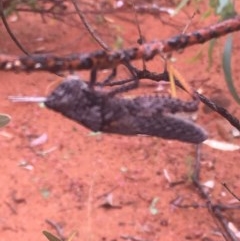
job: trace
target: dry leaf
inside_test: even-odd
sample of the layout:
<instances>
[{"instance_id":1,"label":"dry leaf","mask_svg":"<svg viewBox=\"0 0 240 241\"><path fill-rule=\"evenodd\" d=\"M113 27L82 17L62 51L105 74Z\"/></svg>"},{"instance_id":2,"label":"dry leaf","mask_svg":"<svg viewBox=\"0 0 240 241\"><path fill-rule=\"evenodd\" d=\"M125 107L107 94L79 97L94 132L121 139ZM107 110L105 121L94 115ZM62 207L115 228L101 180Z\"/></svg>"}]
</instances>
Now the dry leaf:
<instances>
[{"instance_id":1,"label":"dry leaf","mask_svg":"<svg viewBox=\"0 0 240 241\"><path fill-rule=\"evenodd\" d=\"M36 138L31 141L30 146L33 147L44 144L47 140L48 139L48 135L45 133L43 133L43 134Z\"/></svg>"},{"instance_id":2,"label":"dry leaf","mask_svg":"<svg viewBox=\"0 0 240 241\"><path fill-rule=\"evenodd\" d=\"M240 146L238 145L232 144L227 142L223 142L211 139L209 139L203 142L203 143L214 149L225 151L233 151L240 150Z\"/></svg>"}]
</instances>

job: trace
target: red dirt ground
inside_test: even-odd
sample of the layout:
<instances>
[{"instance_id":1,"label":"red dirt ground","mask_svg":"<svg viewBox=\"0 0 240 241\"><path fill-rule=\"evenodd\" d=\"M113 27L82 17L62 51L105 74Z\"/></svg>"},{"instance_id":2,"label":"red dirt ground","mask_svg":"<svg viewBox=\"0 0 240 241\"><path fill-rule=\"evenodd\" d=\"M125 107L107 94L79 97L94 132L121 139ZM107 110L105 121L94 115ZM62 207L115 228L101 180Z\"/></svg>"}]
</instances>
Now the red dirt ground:
<instances>
[{"instance_id":1,"label":"red dirt ground","mask_svg":"<svg viewBox=\"0 0 240 241\"><path fill-rule=\"evenodd\" d=\"M162 240L166 241L179 240L224 240L215 221L205 207L191 208L176 208L171 203L177 199L182 200L181 204L195 204L204 205L205 201L200 196L189 178L192 172L191 165L195 158L195 146L175 141L170 141L152 137L131 137L103 134L95 134L73 122L36 104L14 104L6 99L11 95L46 95L53 83L63 79L53 74L47 73L9 73L1 72L1 112L12 116L11 124L0 130L1 159L0 166L0 201L0 232L1 240L30 240L47 241L41 231L47 230L57 236L56 231L46 220L58 223L62 228L63 236L68 237L75 229L77 233L73 240L144 240L153 241ZM22 44L30 51L42 49L46 52L57 47L56 53L80 52L100 49L83 29L70 27L51 19L44 23L40 17L29 14L21 15L17 22L10 23L12 29ZM230 112L239 117L239 108L227 90L221 66L222 38L215 49L213 67L208 72L207 52L208 44L188 48L182 53L173 53L177 60L174 65L184 76L195 89L201 89L206 96L222 101ZM221 185L224 181L236 194L240 194L240 176L238 168L239 151L225 152L203 145L201 151L201 183L212 180L216 183L210 191L212 202L230 203L236 199ZM197 121L207 130L211 139L239 144L239 139L233 138L231 134L232 127L221 117L215 113L207 111L201 104ZM140 17L142 31L147 40L162 39L179 33L179 31L161 23L158 19L146 15ZM110 17L125 39L124 46L135 45L137 37L136 25ZM0 52L7 54L21 54L10 38L1 23L0 28ZM224 212L230 222L240 230L240 213L238 209ZM31 141L46 132L48 139L42 144L31 148ZM162 68L162 62L158 58L148 63L148 68L160 72ZM238 82L240 55L234 54L233 71ZM189 31L198 26L206 26L216 20L199 21L200 16L196 15L197 24L192 26ZM171 186L164 176L164 169L167 170L173 182L183 181L182 184ZM189 63L201 48L204 54L197 62ZM154 85L150 88L142 87L141 92L154 93L158 85ZM187 20L186 14L179 17L178 21L183 27ZM234 41L234 51L240 51L240 42ZM112 37L106 35L107 42L113 43ZM106 202L112 202L113 208L107 208ZM88 78L88 73L80 73L84 78ZM151 209L151 204L156 201L155 209ZM240 33L235 33L234 38L239 39ZM120 70L119 78L126 73ZM136 94L133 90L129 95Z\"/></svg>"}]
</instances>

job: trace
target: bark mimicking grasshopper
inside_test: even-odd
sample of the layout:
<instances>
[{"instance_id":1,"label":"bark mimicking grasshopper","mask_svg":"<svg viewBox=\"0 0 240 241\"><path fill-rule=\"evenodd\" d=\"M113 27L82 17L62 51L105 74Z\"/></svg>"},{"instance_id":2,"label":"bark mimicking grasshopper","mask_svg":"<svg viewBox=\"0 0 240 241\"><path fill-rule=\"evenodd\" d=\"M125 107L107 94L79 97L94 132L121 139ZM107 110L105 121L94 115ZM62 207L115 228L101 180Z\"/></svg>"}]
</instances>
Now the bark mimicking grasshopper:
<instances>
[{"instance_id":1,"label":"bark mimicking grasshopper","mask_svg":"<svg viewBox=\"0 0 240 241\"><path fill-rule=\"evenodd\" d=\"M198 106L197 100L187 102L177 99L169 97L151 96L140 96L132 99L113 96L109 95L109 93L102 90L96 90L88 86L88 84L76 77L71 77L61 83L51 94L46 97L9 97L13 101L36 102L43 101L48 108L60 113L65 116L94 131L99 131L107 133L126 135L135 135L140 134L159 137L167 139L171 139L196 144L200 143L207 139L207 133L203 128L188 120L179 117L173 114L180 112L189 112L196 111Z\"/></svg>"}]
</instances>

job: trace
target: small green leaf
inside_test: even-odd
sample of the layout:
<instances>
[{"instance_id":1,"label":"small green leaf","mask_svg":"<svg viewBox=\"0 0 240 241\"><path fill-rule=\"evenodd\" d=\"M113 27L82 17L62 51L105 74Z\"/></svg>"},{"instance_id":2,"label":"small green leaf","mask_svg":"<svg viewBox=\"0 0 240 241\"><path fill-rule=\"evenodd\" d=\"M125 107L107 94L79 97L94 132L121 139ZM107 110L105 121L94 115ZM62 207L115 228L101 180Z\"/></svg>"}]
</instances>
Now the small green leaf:
<instances>
[{"instance_id":1,"label":"small green leaf","mask_svg":"<svg viewBox=\"0 0 240 241\"><path fill-rule=\"evenodd\" d=\"M42 188L40 191L42 196L46 199L49 198L50 194L50 190L49 190L46 188Z\"/></svg>"},{"instance_id":2,"label":"small green leaf","mask_svg":"<svg viewBox=\"0 0 240 241\"><path fill-rule=\"evenodd\" d=\"M229 90L231 94L237 103L240 104L240 98L236 90L233 82L234 82L232 78L231 63L232 44L232 35L228 35L226 40L222 57L222 63L225 79L226 82Z\"/></svg>"},{"instance_id":3,"label":"small green leaf","mask_svg":"<svg viewBox=\"0 0 240 241\"><path fill-rule=\"evenodd\" d=\"M219 4L219 0L210 0L209 3L210 7L214 8L215 10L217 8Z\"/></svg>"},{"instance_id":4,"label":"small green leaf","mask_svg":"<svg viewBox=\"0 0 240 241\"><path fill-rule=\"evenodd\" d=\"M102 24L106 21L105 20L102 14L97 14L95 17L97 25L98 24Z\"/></svg>"},{"instance_id":5,"label":"small green leaf","mask_svg":"<svg viewBox=\"0 0 240 241\"><path fill-rule=\"evenodd\" d=\"M6 114L1 114L0 112L0 128L4 126L5 126L10 122L11 118L10 116Z\"/></svg>"},{"instance_id":6,"label":"small green leaf","mask_svg":"<svg viewBox=\"0 0 240 241\"><path fill-rule=\"evenodd\" d=\"M190 0L182 0L178 5L174 11L174 14L172 15L177 15L180 11L180 10L186 6L189 1Z\"/></svg>"},{"instance_id":7,"label":"small green leaf","mask_svg":"<svg viewBox=\"0 0 240 241\"><path fill-rule=\"evenodd\" d=\"M218 5L216 9L217 14L221 14L221 13L224 9L229 3L229 0L219 0L218 3Z\"/></svg>"},{"instance_id":8,"label":"small green leaf","mask_svg":"<svg viewBox=\"0 0 240 241\"><path fill-rule=\"evenodd\" d=\"M204 52L200 49L193 57L188 60L189 63L194 63L202 58L203 53Z\"/></svg>"},{"instance_id":9,"label":"small green leaf","mask_svg":"<svg viewBox=\"0 0 240 241\"><path fill-rule=\"evenodd\" d=\"M212 15L213 12L212 9L208 9L208 10L203 12L201 16L201 19L204 20Z\"/></svg>"},{"instance_id":10,"label":"small green leaf","mask_svg":"<svg viewBox=\"0 0 240 241\"><path fill-rule=\"evenodd\" d=\"M123 47L124 40L123 39L121 36L117 36L115 40L114 47L116 49L122 49Z\"/></svg>"},{"instance_id":11,"label":"small green leaf","mask_svg":"<svg viewBox=\"0 0 240 241\"><path fill-rule=\"evenodd\" d=\"M41 232L44 234L49 241L63 241L52 234L46 231Z\"/></svg>"},{"instance_id":12,"label":"small green leaf","mask_svg":"<svg viewBox=\"0 0 240 241\"><path fill-rule=\"evenodd\" d=\"M217 39L212 39L212 41L211 39L209 43L208 54L208 69L209 71L212 66L213 62L213 51L215 46L217 42Z\"/></svg>"}]
</instances>

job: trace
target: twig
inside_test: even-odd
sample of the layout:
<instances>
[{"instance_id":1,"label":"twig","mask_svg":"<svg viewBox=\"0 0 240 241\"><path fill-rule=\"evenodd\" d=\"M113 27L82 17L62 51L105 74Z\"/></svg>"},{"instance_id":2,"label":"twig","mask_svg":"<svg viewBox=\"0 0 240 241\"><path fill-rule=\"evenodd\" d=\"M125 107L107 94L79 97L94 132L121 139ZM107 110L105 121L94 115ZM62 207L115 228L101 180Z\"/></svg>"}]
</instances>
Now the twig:
<instances>
[{"instance_id":1,"label":"twig","mask_svg":"<svg viewBox=\"0 0 240 241\"><path fill-rule=\"evenodd\" d=\"M92 37L94 39L95 39L98 44L106 51L110 51L110 49L96 33L92 28L86 19L83 13L79 7L76 1L75 0L71 0L78 14L78 15L83 23L85 27Z\"/></svg>"},{"instance_id":2,"label":"twig","mask_svg":"<svg viewBox=\"0 0 240 241\"><path fill-rule=\"evenodd\" d=\"M8 62L0 62L0 69L7 71L11 70L22 71L48 71L81 70L93 69L94 68L99 70L104 69L111 69L126 62L126 60L131 61L144 58L143 59L147 61L152 59L157 55L163 53L167 53L192 46L192 45L204 43L214 38L220 37L232 32L240 30L240 15L235 17L221 22L186 34L182 34L163 40L146 43L140 46L114 51L98 51L87 53L77 53L64 56L50 55L52 54L19 57L15 56L18 61ZM51 62L51 66L47 64Z\"/></svg>"},{"instance_id":3,"label":"twig","mask_svg":"<svg viewBox=\"0 0 240 241\"><path fill-rule=\"evenodd\" d=\"M137 237L136 237L129 235L121 235L120 238L125 240L138 241L148 241L148 240Z\"/></svg>"},{"instance_id":4,"label":"twig","mask_svg":"<svg viewBox=\"0 0 240 241\"><path fill-rule=\"evenodd\" d=\"M234 193L233 193L227 185L226 183L222 183L222 184L227 190L231 195L239 201L240 201L240 198Z\"/></svg>"},{"instance_id":5,"label":"twig","mask_svg":"<svg viewBox=\"0 0 240 241\"><path fill-rule=\"evenodd\" d=\"M205 96L201 94L196 92L199 97L201 101L202 102L214 111L221 115L223 117L233 126L239 130L240 130L240 122L236 117L231 114L224 108L218 105L209 99Z\"/></svg>"},{"instance_id":6,"label":"twig","mask_svg":"<svg viewBox=\"0 0 240 241\"><path fill-rule=\"evenodd\" d=\"M30 54L21 44L15 36L11 30L11 28L10 28L6 19L5 16L3 9L3 0L0 0L0 12L1 18L6 29L8 33L14 42L21 51L27 55L31 55Z\"/></svg>"},{"instance_id":7,"label":"twig","mask_svg":"<svg viewBox=\"0 0 240 241\"><path fill-rule=\"evenodd\" d=\"M220 230L226 241L238 241L238 240L234 233L230 230L228 226L228 222L224 217L221 212L221 209L219 205L216 205L212 204L211 200L208 194L204 189L200 182L199 177L200 179L200 145L198 145L196 151L196 157L194 165L194 171L192 177L193 182L198 189L200 195L206 202L208 209L209 212L215 221L215 223L219 226Z\"/></svg>"},{"instance_id":8,"label":"twig","mask_svg":"<svg viewBox=\"0 0 240 241\"><path fill-rule=\"evenodd\" d=\"M137 42L139 43L137 44L143 45L141 44L145 43L145 39L143 35L142 34L142 33L139 23L138 17L135 6L133 0L131 0L132 8L133 6L134 16L135 24L136 24L139 36L139 38ZM144 59L142 59L143 69L144 70L146 70L146 64Z\"/></svg>"},{"instance_id":9,"label":"twig","mask_svg":"<svg viewBox=\"0 0 240 241\"><path fill-rule=\"evenodd\" d=\"M63 228L57 223L49 219L46 219L45 221L56 230L58 237L62 238L61 239L61 240L65 240L66 238L63 233Z\"/></svg>"}]
</instances>

